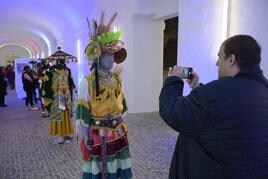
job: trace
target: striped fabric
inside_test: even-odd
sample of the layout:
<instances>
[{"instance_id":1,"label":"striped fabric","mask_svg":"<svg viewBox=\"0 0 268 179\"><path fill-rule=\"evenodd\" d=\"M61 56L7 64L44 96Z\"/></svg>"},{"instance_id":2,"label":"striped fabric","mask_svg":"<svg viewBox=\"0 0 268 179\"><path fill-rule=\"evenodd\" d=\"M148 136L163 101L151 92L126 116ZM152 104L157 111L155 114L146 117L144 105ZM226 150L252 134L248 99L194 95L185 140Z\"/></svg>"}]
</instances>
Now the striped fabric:
<instances>
[{"instance_id":1,"label":"striped fabric","mask_svg":"<svg viewBox=\"0 0 268 179\"><path fill-rule=\"evenodd\" d=\"M128 179L132 178L132 174L131 169L126 169L124 170L118 169L116 173L108 173L107 178L110 179ZM97 175L96 175L89 173L83 173L82 179L101 179L102 175L101 177L101 173L100 173Z\"/></svg>"},{"instance_id":2,"label":"striped fabric","mask_svg":"<svg viewBox=\"0 0 268 179\"><path fill-rule=\"evenodd\" d=\"M65 88L61 88L59 90L59 108L63 110L70 109L71 107L71 97L70 92L68 88L66 88L68 86L63 87Z\"/></svg>"},{"instance_id":3,"label":"striped fabric","mask_svg":"<svg viewBox=\"0 0 268 179\"><path fill-rule=\"evenodd\" d=\"M60 108L59 110L59 91L55 91L53 95L54 100L52 101L50 114L50 120L53 121L62 121L61 110Z\"/></svg>"},{"instance_id":4,"label":"striped fabric","mask_svg":"<svg viewBox=\"0 0 268 179\"><path fill-rule=\"evenodd\" d=\"M50 135L55 136L67 136L73 134L74 132L71 120L71 116L72 111L71 106L71 97L68 82L68 77L69 73L68 70L57 70L53 73L52 80L52 84L53 94L53 98L50 109Z\"/></svg>"},{"instance_id":5,"label":"striped fabric","mask_svg":"<svg viewBox=\"0 0 268 179\"><path fill-rule=\"evenodd\" d=\"M119 152L114 156L110 157L107 157L107 171L109 177L110 174L112 177L113 175L117 177L115 178L117 179L119 175L122 179L122 176L128 176L128 178L131 178L132 174L131 169L131 161L129 153L129 148L127 148ZM98 176L101 176L102 167L100 158L92 157L89 162L85 162L82 167L83 172L89 174L98 178ZM116 173L119 171L120 171L120 173ZM107 178L111 179L110 178L110 177Z\"/></svg>"},{"instance_id":6,"label":"striped fabric","mask_svg":"<svg viewBox=\"0 0 268 179\"><path fill-rule=\"evenodd\" d=\"M53 121L61 121L62 119L61 113L62 111L60 110L66 110L71 108L71 98L70 91L68 85L68 71L66 70L56 70L53 75L52 79L53 99L51 106L50 116L50 120Z\"/></svg>"}]
</instances>

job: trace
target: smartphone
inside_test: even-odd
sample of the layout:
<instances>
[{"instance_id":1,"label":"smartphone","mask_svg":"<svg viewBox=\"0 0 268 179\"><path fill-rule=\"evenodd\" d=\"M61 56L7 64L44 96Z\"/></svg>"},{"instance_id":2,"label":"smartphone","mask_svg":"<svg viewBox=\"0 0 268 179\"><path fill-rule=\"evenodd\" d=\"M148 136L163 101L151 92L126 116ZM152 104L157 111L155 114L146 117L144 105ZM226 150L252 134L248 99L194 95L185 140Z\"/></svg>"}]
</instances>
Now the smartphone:
<instances>
[{"instance_id":1,"label":"smartphone","mask_svg":"<svg viewBox=\"0 0 268 179\"><path fill-rule=\"evenodd\" d=\"M186 79L191 79L192 77L192 73L193 69L190 67L183 67L183 76L182 74L183 77L181 78Z\"/></svg>"}]
</instances>

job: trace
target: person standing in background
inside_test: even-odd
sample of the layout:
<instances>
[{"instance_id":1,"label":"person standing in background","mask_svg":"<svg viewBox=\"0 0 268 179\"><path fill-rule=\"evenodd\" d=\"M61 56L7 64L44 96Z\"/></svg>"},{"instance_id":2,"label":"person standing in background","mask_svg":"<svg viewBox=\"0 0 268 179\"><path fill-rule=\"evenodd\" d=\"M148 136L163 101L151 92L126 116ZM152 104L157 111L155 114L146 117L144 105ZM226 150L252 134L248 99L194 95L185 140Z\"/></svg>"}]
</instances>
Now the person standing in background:
<instances>
[{"instance_id":1,"label":"person standing in background","mask_svg":"<svg viewBox=\"0 0 268 179\"><path fill-rule=\"evenodd\" d=\"M7 84L5 79L3 73L4 68L1 68L0 66L0 107L5 107L9 106L5 104L5 96L7 95L7 91L6 87L7 89Z\"/></svg>"},{"instance_id":2,"label":"person standing in background","mask_svg":"<svg viewBox=\"0 0 268 179\"><path fill-rule=\"evenodd\" d=\"M31 71L31 68L29 66L25 66L22 74L22 78L23 88L26 93L25 106L26 104L25 109L28 110L38 110L38 108L34 106L33 101L33 93L34 83ZM29 106L30 103L30 108Z\"/></svg>"},{"instance_id":3,"label":"person standing in background","mask_svg":"<svg viewBox=\"0 0 268 179\"><path fill-rule=\"evenodd\" d=\"M43 99L41 98L42 96L41 91L42 93L41 87L42 89L43 82L45 75L45 71L43 71L43 67L41 63L37 63L36 66L36 72L38 80L38 92L41 105L41 110L43 118L44 117L48 117L49 115L46 109L45 110Z\"/></svg>"},{"instance_id":4,"label":"person standing in background","mask_svg":"<svg viewBox=\"0 0 268 179\"><path fill-rule=\"evenodd\" d=\"M8 66L7 69L8 69L7 72L7 78L11 89L14 89L15 87L15 74L14 70L12 66Z\"/></svg>"}]
</instances>

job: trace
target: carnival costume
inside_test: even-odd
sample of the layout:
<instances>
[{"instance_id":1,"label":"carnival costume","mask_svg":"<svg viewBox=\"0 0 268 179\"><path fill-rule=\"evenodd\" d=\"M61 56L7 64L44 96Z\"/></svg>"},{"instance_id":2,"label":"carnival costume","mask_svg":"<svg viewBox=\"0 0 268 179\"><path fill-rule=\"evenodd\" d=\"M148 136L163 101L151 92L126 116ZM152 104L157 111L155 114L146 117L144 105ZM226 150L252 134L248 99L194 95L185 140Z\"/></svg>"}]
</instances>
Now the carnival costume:
<instances>
[{"instance_id":1,"label":"carnival costume","mask_svg":"<svg viewBox=\"0 0 268 179\"><path fill-rule=\"evenodd\" d=\"M80 146L82 154L83 164L82 168L83 172L83 179L91 178L102 179L127 179L132 178L131 163L128 139L127 138L127 127L122 119L122 115L127 111L127 107L124 95L122 91L122 81L119 75L120 71L116 70L107 74L106 74L99 70L99 61L103 59L104 54L112 54L113 56L114 62L121 63L126 57L126 51L123 47L123 42L119 41L120 35L120 31L114 32L110 32L110 26L116 15L113 16L107 26L103 25L104 14L102 12L102 17L99 26L97 26L97 22L93 20L94 31L91 35L91 40L86 49L86 54L93 62L93 73L83 79L81 82L78 95L78 102L76 110L76 119L78 124L84 129L86 129L86 133L81 141Z\"/></svg>"},{"instance_id":2,"label":"carnival costume","mask_svg":"<svg viewBox=\"0 0 268 179\"><path fill-rule=\"evenodd\" d=\"M70 139L70 137L74 132L71 118L73 114L72 103L72 92L75 88L70 69L69 69L62 64L62 60L58 60L57 64L48 71L46 71L43 81L41 92L41 96L44 100L44 105L49 113L50 125L50 136L56 136L65 137ZM59 141L59 144L63 143L63 141Z\"/></svg>"}]
</instances>

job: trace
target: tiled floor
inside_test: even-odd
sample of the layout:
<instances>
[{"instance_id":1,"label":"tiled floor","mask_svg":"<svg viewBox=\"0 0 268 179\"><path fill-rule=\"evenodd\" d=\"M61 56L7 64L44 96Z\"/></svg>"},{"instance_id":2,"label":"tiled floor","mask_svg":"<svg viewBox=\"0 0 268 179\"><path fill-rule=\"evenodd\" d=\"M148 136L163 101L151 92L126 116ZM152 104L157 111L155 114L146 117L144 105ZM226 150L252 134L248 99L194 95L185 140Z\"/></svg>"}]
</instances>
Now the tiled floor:
<instances>
[{"instance_id":1,"label":"tiled floor","mask_svg":"<svg viewBox=\"0 0 268 179\"><path fill-rule=\"evenodd\" d=\"M24 111L24 101L16 97L15 91L9 91L9 95L6 98L6 102L9 106L5 108L0 108L0 179L77 179L81 178L81 164L79 146L76 140L61 145L55 144L53 138L49 136L48 132L49 122L48 118L42 118L41 111ZM177 133L168 127L161 119L158 113L142 113L138 114L128 114L124 119L128 127L129 131L128 135L131 147L133 174L135 179L166 179L168 175L169 166L175 143L177 137Z\"/></svg>"}]
</instances>

